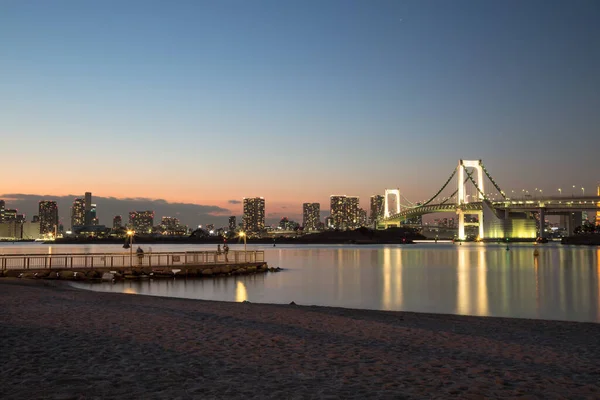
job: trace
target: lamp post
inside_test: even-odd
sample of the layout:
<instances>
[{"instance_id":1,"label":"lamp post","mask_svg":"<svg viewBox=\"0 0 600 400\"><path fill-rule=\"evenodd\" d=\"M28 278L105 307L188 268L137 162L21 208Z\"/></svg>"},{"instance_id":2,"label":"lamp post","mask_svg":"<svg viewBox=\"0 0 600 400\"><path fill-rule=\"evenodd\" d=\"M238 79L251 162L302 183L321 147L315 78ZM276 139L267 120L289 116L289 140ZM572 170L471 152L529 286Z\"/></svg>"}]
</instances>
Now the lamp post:
<instances>
[{"instance_id":1,"label":"lamp post","mask_svg":"<svg viewBox=\"0 0 600 400\"><path fill-rule=\"evenodd\" d=\"M559 193L559 196L562 196L562 189L560 188L558 189Z\"/></svg>"},{"instance_id":2,"label":"lamp post","mask_svg":"<svg viewBox=\"0 0 600 400\"><path fill-rule=\"evenodd\" d=\"M132 268L132 253L133 249L132 245L133 237L135 232L133 230L129 230L128 229L127 234L129 237L130 258L130 268Z\"/></svg>"},{"instance_id":3,"label":"lamp post","mask_svg":"<svg viewBox=\"0 0 600 400\"><path fill-rule=\"evenodd\" d=\"M242 231L239 233L239 237L243 238L244 242L244 262L246 262L246 243L246 236L247 236L244 231Z\"/></svg>"},{"instance_id":4,"label":"lamp post","mask_svg":"<svg viewBox=\"0 0 600 400\"><path fill-rule=\"evenodd\" d=\"M582 192L582 196L584 197L585 195L585 191L584 187L581 188Z\"/></svg>"}]
</instances>

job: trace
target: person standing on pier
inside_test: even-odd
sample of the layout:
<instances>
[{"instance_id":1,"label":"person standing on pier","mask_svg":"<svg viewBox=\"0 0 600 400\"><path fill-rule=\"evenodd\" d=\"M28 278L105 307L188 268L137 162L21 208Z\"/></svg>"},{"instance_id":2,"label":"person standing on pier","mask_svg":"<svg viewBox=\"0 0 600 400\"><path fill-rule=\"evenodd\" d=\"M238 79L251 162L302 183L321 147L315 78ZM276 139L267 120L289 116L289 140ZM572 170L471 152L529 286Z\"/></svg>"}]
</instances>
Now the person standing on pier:
<instances>
[{"instance_id":1,"label":"person standing on pier","mask_svg":"<svg viewBox=\"0 0 600 400\"><path fill-rule=\"evenodd\" d=\"M142 248L138 246L136 252L138 259L138 265L140 265L141 266L143 264L144 252Z\"/></svg>"},{"instance_id":2,"label":"person standing on pier","mask_svg":"<svg viewBox=\"0 0 600 400\"><path fill-rule=\"evenodd\" d=\"M223 247L223 249L225 256L225 262L228 262L228 257L227 257L229 249L228 245L227 244L226 242Z\"/></svg>"}]
</instances>

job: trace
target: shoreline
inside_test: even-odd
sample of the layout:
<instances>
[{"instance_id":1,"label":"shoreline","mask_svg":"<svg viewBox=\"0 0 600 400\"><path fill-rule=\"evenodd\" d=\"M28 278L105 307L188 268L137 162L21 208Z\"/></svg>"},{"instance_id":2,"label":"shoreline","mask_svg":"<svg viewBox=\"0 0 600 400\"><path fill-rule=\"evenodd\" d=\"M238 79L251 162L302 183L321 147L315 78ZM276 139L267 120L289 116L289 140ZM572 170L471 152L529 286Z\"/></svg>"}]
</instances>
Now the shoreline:
<instances>
[{"instance_id":1,"label":"shoreline","mask_svg":"<svg viewBox=\"0 0 600 400\"><path fill-rule=\"evenodd\" d=\"M600 324L593 323L450 315L270 304L238 303L88 291L60 282L2 279L0 283L0 332L3 350L0 354L0 397L9 399L28 398L84 398L89 397L180 398L422 398L427 397L494 398L527 395L540 398L600 397L600 373L596 364L600 354Z\"/></svg>"}]
</instances>

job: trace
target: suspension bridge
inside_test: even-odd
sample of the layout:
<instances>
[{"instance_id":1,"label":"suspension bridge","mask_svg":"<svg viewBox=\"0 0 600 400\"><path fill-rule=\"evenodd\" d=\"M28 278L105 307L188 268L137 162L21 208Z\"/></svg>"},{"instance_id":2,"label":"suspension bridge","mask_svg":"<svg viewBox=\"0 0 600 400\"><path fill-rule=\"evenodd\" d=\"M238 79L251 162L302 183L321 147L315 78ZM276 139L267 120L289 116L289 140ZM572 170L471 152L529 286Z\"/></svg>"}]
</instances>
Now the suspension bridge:
<instances>
[{"instance_id":1,"label":"suspension bridge","mask_svg":"<svg viewBox=\"0 0 600 400\"><path fill-rule=\"evenodd\" d=\"M435 213L455 213L458 219L458 240L467 240L465 228L469 226L477 227L478 239L492 239L515 238L522 239L545 238L544 224L540 223L538 228L538 221L545 221L546 215L560 215L561 222L571 234L577 225L581 225L583 212L600 212L600 196L556 196L541 196L517 198L508 197L489 173L481 160L459 160L458 165L440 189L428 200L419 205L406 200L408 205L401 205L400 189L386 189L384 201L384 216L378 223L378 227L383 229L401 224L420 216ZM493 186L499 199L490 198L484 189L484 175ZM451 195L440 200L440 195L455 179L456 189ZM390 197L394 199L395 207L391 207Z\"/></svg>"}]
</instances>

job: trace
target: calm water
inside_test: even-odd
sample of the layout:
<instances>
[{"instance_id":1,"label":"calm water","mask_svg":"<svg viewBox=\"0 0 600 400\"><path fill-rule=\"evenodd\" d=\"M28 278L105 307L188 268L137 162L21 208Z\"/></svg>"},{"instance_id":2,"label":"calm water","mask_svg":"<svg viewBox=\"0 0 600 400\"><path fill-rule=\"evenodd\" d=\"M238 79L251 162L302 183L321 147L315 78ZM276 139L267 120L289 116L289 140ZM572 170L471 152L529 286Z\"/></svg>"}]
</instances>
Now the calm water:
<instances>
[{"instance_id":1,"label":"calm water","mask_svg":"<svg viewBox=\"0 0 600 400\"><path fill-rule=\"evenodd\" d=\"M470 243L460 246L449 243L425 243L405 246L391 245L353 246L307 246L303 245L270 247L264 245L248 246L248 249L265 249L265 257L270 266L280 266L286 271L251 276L190 280L185 279L93 284L77 284L78 287L94 290L201 299L271 303L288 303L294 300L297 304L336 306L355 308L410 311L489 316L499 316L600 322L600 248L567 246L548 244L538 246L540 257L533 258L534 244L513 244L508 252L503 245ZM0 244L0 253L124 252L120 245L56 246L33 244L12 245ZM181 251L213 249L213 245L153 245L152 251ZM242 249L241 245L231 245L232 249Z\"/></svg>"}]
</instances>

